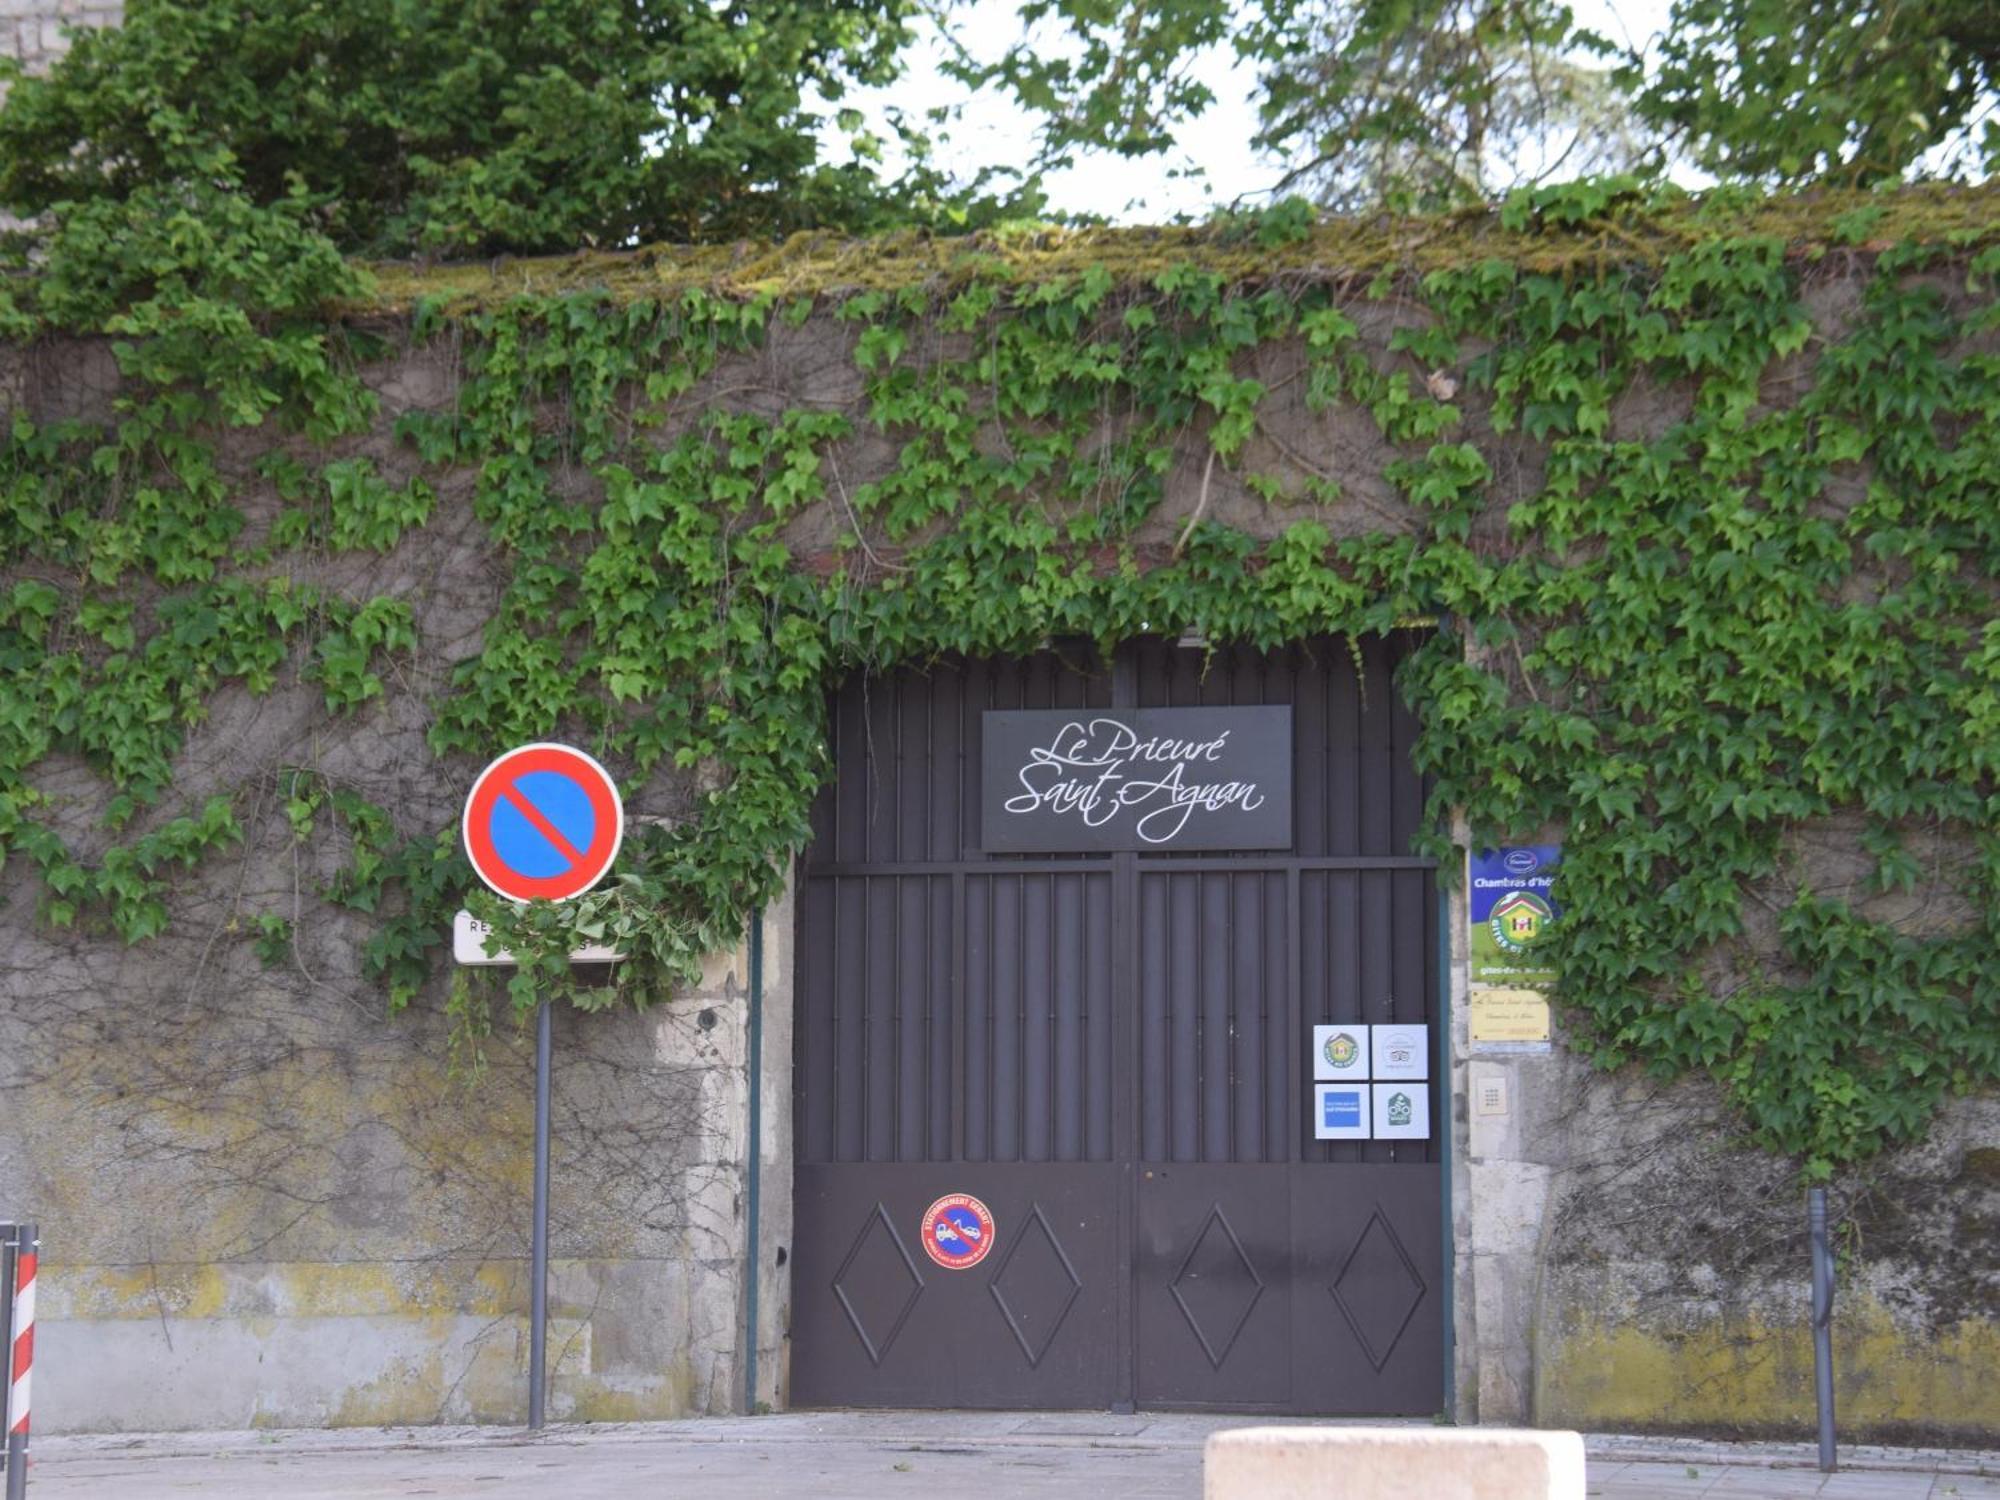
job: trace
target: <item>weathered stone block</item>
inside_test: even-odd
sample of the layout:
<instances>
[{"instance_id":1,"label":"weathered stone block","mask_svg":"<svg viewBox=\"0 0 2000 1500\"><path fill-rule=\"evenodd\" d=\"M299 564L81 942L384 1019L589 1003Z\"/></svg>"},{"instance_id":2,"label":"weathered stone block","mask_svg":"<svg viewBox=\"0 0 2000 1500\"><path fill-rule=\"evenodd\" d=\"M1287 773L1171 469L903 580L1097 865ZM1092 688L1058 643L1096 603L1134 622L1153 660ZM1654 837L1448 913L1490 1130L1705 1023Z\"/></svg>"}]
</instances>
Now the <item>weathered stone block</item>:
<instances>
[{"instance_id":1,"label":"weathered stone block","mask_svg":"<svg viewBox=\"0 0 2000 1500\"><path fill-rule=\"evenodd\" d=\"M1582 1500L1586 1490L1582 1439L1575 1432L1538 1432L1492 1429L1395 1428L1290 1426L1236 1429L1211 1435L1204 1453L1205 1500L1441 1500Z\"/></svg>"}]
</instances>

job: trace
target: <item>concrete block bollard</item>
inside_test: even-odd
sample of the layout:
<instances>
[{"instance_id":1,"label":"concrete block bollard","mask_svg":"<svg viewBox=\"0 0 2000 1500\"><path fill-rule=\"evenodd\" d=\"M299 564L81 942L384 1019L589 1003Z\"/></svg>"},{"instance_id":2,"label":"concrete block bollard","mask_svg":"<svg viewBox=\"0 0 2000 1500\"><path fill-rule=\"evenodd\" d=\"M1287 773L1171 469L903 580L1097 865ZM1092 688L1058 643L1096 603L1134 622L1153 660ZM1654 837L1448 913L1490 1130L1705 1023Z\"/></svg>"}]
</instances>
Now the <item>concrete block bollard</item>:
<instances>
[{"instance_id":1,"label":"concrete block bollard","mask_svg":"<svg viewBox=\"0 0 2000 1500\"><path fill-rule=\"evenodd\" d=\"M1585 1460L1581 1436L1575 1432L1494 1429L1271 1426L1221 1431L1208 1438L1204 1455L1204 1500L1584 1500Z\"/></svg>"}]
</instances>

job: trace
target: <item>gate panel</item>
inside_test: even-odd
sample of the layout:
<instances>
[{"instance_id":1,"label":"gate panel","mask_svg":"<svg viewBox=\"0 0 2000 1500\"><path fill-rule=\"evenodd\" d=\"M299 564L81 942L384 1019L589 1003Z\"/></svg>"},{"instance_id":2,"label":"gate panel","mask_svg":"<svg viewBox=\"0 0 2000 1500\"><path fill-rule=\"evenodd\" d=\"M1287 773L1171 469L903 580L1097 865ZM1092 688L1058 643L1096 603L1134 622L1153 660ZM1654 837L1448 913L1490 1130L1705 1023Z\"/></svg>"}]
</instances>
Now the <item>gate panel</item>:
<instances>
[{"instance_id":1,"label":"gate panel","mask_svg":"<svg viewBox=\"0 0 2000 1500\"><path fill-rule=\"evenodd\" d=\"M1444 1316L1441 1186L1437 1172L1402 1165L1306 1166L1292 1176L1293 1255L1291 1316L1292 1408L1332 1415L1427 1415L1440 1410Z\"/></svg>"},{"instance_id":2,"label":"gate panel","mask_svg":"<svg viewBox=\"0 0 2000 1500\"><path fill-rule=\"evenodd\" d=\"M936 1164L883 1169L800 1165L795 1172L796 1243L791 1396L799 1406L1085 1407L1106 1405L1116 1377L1120 1238L1115 1230L1118 1171L1108 1165ZM991 1252L976 1266L958 1271L935 1264L918 1241L924 1210L940 1195L970 1192L990 1208L997 1228Z\"/></svg>"},{"instance_id":3,"label":"gate panel","mask_svg":"<svg viewBox=\"0 0 2000 1500\"><path fill-rule=\"evenodd\" d=\"M1418 1024L1432 1021L1439 980L1437 968L1437 901L1433 873L1426 869L1305 869L1300 876L1302 942L1300 946L1301 1025L1334 1024ZM1309 1162L1439 1162L1443 1155L1435 1128L1429 1141L1360 1142L1314 1141L1302 1113L1299 1118L1303 1159ZM1432 1025L1429 1067L1430 1119L1445 1121L1438 1081L1444 1074L1440 1028ZM1310 1057L1301 1076L1310 1079Z\"/></svg>"},{"instance_id":4,"label":"gate panel","mask_svg":"<svg viewBox=\"0 0 2000 1500\"><path fill-rule=\"evenodd\" d=\"M1112 875L1078 865L1039 873L965 876L965 1159L972 1161L1103 1161L1111 1159L1114 1058L1112 1052Z\"/></svg>"},{"instance_id":5,"label":"gate panel","mask_svg":"<svg viewBox=\"0 0 2000 1500\"><path fill-rule=\"evenodd\" d=\"M1150 1162L1259 1162L1289 1160L1295 1131L1287 1084L1290 1069L1289 936L1286 876L1274 870L1176 872L1170 866L1142 860L1139 870L1140 1153Z\"/></svg>"},{"instance_id":6,"label":"gate panel","mask_svg":"<svg viewBox=\"0 0 2000 1500\"><path fill-rule=\"evenodd\" d=\"M1281 1165L1172 1163L1143 1166L1139 1174L1135 1282L1138 1402L1142 1407L1277 1410L1291 1406L1292 1231L1291 1172Z\"/></svg>"}]
</instances>

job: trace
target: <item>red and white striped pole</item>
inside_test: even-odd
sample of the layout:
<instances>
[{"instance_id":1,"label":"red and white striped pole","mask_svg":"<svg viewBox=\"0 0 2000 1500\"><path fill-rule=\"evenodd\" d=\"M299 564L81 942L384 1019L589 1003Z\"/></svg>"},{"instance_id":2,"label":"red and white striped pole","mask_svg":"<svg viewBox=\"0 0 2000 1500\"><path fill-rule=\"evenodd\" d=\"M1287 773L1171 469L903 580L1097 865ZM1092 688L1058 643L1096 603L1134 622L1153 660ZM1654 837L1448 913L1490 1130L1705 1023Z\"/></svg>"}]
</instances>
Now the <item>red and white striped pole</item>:
<instances>
[{"instance_id":1,"label":"red and white striped pole","mask_svg":"<svg viewBox=\"0 0 2000 1500\"><path fill-rule=\"evenodd\" d=\"M35 1288L39 1243L36 1225L28 1223L17 1226L11 1352L8 1364L10 1381L6 1409L6 1500L26 1500L26 1464L30 1419L30 1383L33 1349Z\"/></svg>"},{"instance_id":2,"label":"red and white striped pole","mask_svg":"<svg viewBox=\"0 0 2000 1500\"><path fill-rule=\"evenodd\" d=\"M12 1222L0 1222L0 1373L6 1377L0 1384L0 1490L4 1490L6 1435L7 1385L11 1384L12 1327L17 1225Z\"/></svg>"}]
</instances>

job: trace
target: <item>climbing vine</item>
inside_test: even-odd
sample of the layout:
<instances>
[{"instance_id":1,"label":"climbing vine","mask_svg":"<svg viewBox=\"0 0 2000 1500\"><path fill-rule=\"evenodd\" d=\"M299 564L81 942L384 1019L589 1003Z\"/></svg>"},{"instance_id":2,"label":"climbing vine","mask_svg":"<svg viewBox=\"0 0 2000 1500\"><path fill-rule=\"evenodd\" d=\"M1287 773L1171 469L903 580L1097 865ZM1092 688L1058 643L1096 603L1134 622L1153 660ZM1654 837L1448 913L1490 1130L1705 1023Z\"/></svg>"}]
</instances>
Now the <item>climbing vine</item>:
<instances>
[{"instance_id":1,"label":"climbing vine","mask_svg":"<svg viewBox=\"0 0 2000 1500\"><path fill-rule=\"evenodd\" d=\"M143 940L167 924L170 874L240 837L231 794L175 805L175 756L219 689L266 693L290 665L335 714L361 710L424 647L407 596L357 596L302 579L304 558L393 550L464 501L506 574L480 640L425 707L431 751L468 767L510 742L562 733L604 756L633 787L677 771L701 789L688 817L634 828L614 883L576 903L510 908L475 889L450 827L418 827L301 767L280 788L295 836L334 827L352 848L322 899L372 917L364 964L400 1008L432 978L455 908L469 906L521 960L500 982L517 1010L552 992L588 1008L661 995L778 894L822 776L825 688L843 671L1179 630L1257 646L1441 619L1398 683L1424 725L1415 753L1436 784L1423 850L1450 862L1454 810L1480 843L1563 828L1562 1002L1575 1041L1602 1062L1713 1075L1756 1140L1820 1173L1920 1134L1944 1095L2000 1078L2000 356L1991 196L1861 200L1799 208L1773 233L1590 185L1523 196L1471 236L1445 220L1372 242L1339 273L1317 267L1311 222L1286 209L1178 240L1140 267L1131 236L1102 256L993 237L921 268L816 285L779 261L744 282L686 278L414 301L390 334L363 268L332 263L316 285L221 223L200 247L140 240L5 284L0 327L17 345L79 333L108 335L122 381L113 419L33 421L17 399L0 440L0 849L39 872L43 917ZM1854 820L1883 891L1929 879L1917 847L1948 849L1953 920L1902 927L1813 887L1794 836L1832 819ZM710 383L730 359L809 322L837 330L858 395L848 402L739 401ZM380 423L363 371L402 341L450 346L461 371L448 397L400 412L390 468L346 442ZM114 788L108 823L146 828L89 862L54 833L36 768L55 752L81 758ZM623 950L612 984L578 984L563 955L583 941ZM1301 450L1273 419L1294 398L1314 432L1344 434L1342 455ZM480 982L458 971L449 1003L466 1037L485 1024ZM294 918L261 912L243 938L282 963ZM1255 500L1256 525L1210 506L1223 484ZM276 498L274 519L248 524L244 485ZM808 556L793 539L805 517L835 518ZM1857 303L1828 312L1811 288L1858 285ZM842 462L868 442L890 453L864 474ZM1170 507L1169 481L1192 470L1196 498ZM1891 242L1884 219L1931 217ZM219 457L248 440L248 476Z\"/></svg>"}]
</instances>

